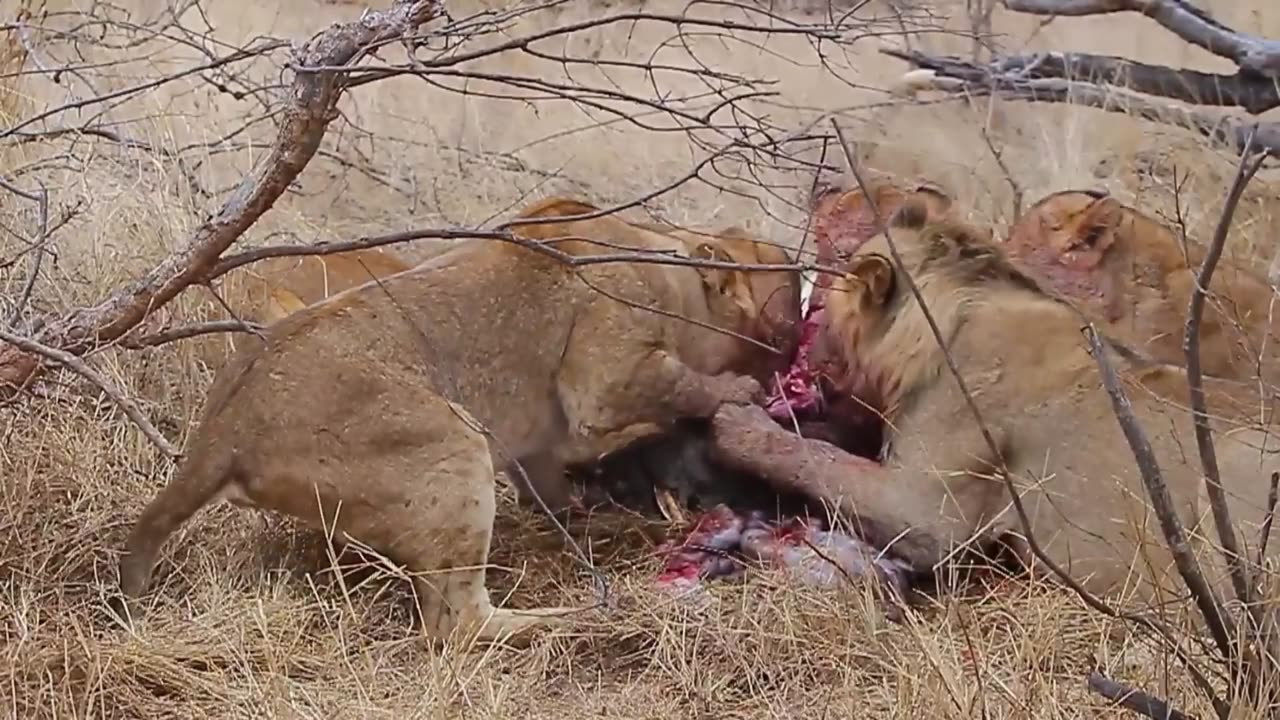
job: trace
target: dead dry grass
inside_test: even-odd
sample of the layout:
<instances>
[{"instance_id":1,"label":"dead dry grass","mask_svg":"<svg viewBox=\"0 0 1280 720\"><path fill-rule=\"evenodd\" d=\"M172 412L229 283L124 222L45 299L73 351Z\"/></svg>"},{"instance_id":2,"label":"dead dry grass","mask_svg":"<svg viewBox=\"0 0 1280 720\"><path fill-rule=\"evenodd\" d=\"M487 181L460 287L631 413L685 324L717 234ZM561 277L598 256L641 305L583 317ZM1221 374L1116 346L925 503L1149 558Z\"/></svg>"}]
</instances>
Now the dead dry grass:
<instances>
[{"instance_id":1,"label":"dead dry grass","mask_svg":"<svg viewBox=\"0 0 1280 720\"><path fill-rule=\"evenodd\" d=\"M609 615L587 614L576 633L539 639L530 650L429 650L411 630L408 587L392 573L359 568L334 577L321 538L278 518L216 508L201 514L170 542L158 570L154 606L136 636L109 623L102 609L126 526L173 469L113 405L67 374L53 379L47 399L0 410L0 718L439 717L739 717L1028 718L1119 717L1086 692L1083 678L1092 667L1204 713L1208 708L1165 654L1061 592L1010 582L982 597L950 598L899 626L887 623L859 590L825 593L780 586L768 575L713 587L718 604L701 614L672 604L649 590L655 529L624 518L598 517L576 534L610 579L617 606ZM607 202L627 199L686 171L692 156L686 138L596 123L565 102L530 108L393 80L360 89L347 103L349 143L309 166L298 189L249 232L244 242L337 239L419 225L472 224L550 192L584 193ZM1184 134L1091 111L1011 105L973 111L949 106L861 108L886 99L874 89L853 89L804 60L804 41L772 37L763 51L704 42L702 58L721 70L777 78L782 97L770 110L779 122L797 122L840 108L872 168L929 177L955 193L981 220L1009 222L1013 181L1029 200L1066 187L1104 186L1131 203L1171 213L1173 170L1186 177L1183 201L1194 233L1211 227L1235 163ZM204 159L195 173L207 196L182 181L171 162L84 139L74 161L52 143L11 144L0 149L7 174L39 165L59 211L76 207L32 301L42 311L96 300L183 240L263 150L258 143ZM517 606L589 603L590 585L563 545L503 498L491 586ZM92 361L135 398L171 439L181 441L197 411L210 375L188 343L142 352L102 352ZM191 79L108 111L139 140L167 149L220 136L256 108ZM695 184L658 200L653 208L675 222L703 225L737 223L794 246L797 202L810 178L778 176L782 194L745 198ZM1140 31L1139 59L1214 68L1207 56L1167 40L1136 19L1060 20L1034 33L1035 22L996 16L1011 44L1128 53ZM294 0L278 3L225 3L208 7L216 38L237 44L258 33L302 39L334 20L357 17L361 6ZM1242 206L1233 251L1269 260L1278 208L1274 183L1264 176ZM24 110L60 104L86 87L26 75L0 89L0 113L6 126ZM638 58L666 39L639 28L588 32L570 42L575 53L627 50ZM140 64L92 75L100 93L174 67L194 54L176 45ZM1212 7L1243 29L1280 36L1280 10L1257 0ZM883 86L901 68L866 43L844 61L867 87ZM0 214L7 230L26 233L32 211L4 195ZM598 12L598 5L575 0L541 23L565 22ZM933 50L964 51L966 42L934 36L915 39ZM150 16L167 6L161 0L124 0L129 11ZM1005 178L981 136L985 127L1015 175ZM0 274L0 293L12 294L25 276L20 270ZM209 312L207 298L177 304L189 317ZM50 12L89 8L77 0L48 0ZM0 238L0 259L20 246L8 233ZM683 5L663 0L648 7L676 11ZM0 72L19 62L11 45Z\"/></svg>"}]
</instances>

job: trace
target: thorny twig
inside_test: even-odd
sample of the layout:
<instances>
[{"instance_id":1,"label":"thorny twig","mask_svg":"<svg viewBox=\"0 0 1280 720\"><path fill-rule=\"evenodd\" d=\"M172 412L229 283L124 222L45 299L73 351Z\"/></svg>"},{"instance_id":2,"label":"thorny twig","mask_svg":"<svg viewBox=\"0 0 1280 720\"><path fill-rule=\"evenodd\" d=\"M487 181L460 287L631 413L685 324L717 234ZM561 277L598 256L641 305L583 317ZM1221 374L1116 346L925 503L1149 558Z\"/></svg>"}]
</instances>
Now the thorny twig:
<instances>
[{"instance_id":1,"label":"thorny twig","mask_svg":"<svg viewBox=\"0 0 1280 720\"><path fill-rule=\"evenodd\" d=\"M0 187L22 198L37 203L37 234L31 244L32 254L31 267L21 294L12 309L8 323L9 329L17 329L26 306L30 300L41 269L43 258L46 252L45 246L48 240L49 229L48 190L42 184L38 192L31 192L21 189L0 177Z\"/></svg>"},{"instance_id":2,"label":"thorny twig","mask_svg":"<svg viewBox=\"0 0 1280 720\"><path fill-rule=\"evenodd\" d=\"M949 372L956 381L977 424L989 451L999 464L997 470L1005 486L1024 533L1024 538L1030 550L1059 580L1069 588L1089 607L1108 616L1131 621L1153 632L1167 644L1188 670L1193 680L1213 703L1223 717L1230 708L1218 696L1209 681L1187 656L1170 629L1152 617L1121 611L1112 607L1089 591L1048 556L1040 546L1032 530L1031 521L997 444L962 376L936 322L911 274L907 272L888 228L888 219L884 217L862 177L854 151L846 139L838 123L832 118L832 124L850 169L875 219L877 227L882 229L896 268L922 312L947 365Z\"/></svg>"}]
</instances>

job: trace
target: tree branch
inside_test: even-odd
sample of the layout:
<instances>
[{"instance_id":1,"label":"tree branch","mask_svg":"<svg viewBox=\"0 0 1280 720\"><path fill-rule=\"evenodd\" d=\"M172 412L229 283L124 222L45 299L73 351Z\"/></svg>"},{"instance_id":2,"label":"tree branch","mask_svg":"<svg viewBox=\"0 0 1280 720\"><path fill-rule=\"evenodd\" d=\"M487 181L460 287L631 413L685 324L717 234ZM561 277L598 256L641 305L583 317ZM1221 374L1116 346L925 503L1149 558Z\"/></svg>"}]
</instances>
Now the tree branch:
<instances>
[{"instance_id":1,"label":"tree branch","mask_svg":"<svg viewBox=\"0 0 1280 720\"><path fill-rule=\"evenodd\" d=\"M81 355L99 345L117 339L137 325L153 309L163 305L206 274L222 254L284 193L318 150L330 122L337 117L336 105L346 87L344 73L351 62L361 59L368 46L401 38L444 12L440 0L396 0L388 11L366 13L361 20L333 26L311 39L294 53L294 68L324 66L336 69L317 72L295 72L279 131L270 153L236 188L220 210L194 232L186 247L168 256L141 279L117 291L96 306L77 309L46 324L34 341L41 345L58 348L72 355ZM13 343L0 348L0 398L29 383L42 370L43 360L29 349Z\"/></svg>"},{"instance_id":2,"label":"tree branch","mask_svg":"<svg viewBox=\"0 0 1280 720\"><path fill-rule=\"evenodd\" d=\"M232 332L239 332L253 334L261 331L264 326L239 320L219 320L172 328L135 338L130 333L120 339L120 346L132 349L140 349L157 346L180 340L208 334Z\"/></svg>"},{"instance_id":3,"label":"tree branch","mask_svg":"<svg viewBox=\"0 0 1280 720\"><path fill-rule=\"evenodd\" d=\"M1261 610L1254 605L1252 586L1245 563L1247 559L1242 552L1228 511L1226 494L1222 486L1207 410L1200 356L1200 331L1208 287L1224 249L1236 208L1245 189L1268 155L1264 152L1252 157L1251 141L1242 155L1235 178L1224 205L1214 236L1199 270L1189 304L1188 315L1184 328L1183 347L1186 358L1190 403L1197 445L1212 513L1237 599L1248 607L1257 627L1261 627Z\"/></svg>"},{"instance_id":4,"label":"tree branch","mask_svg":"<svg viewBox=\"0 0 1280 720\"><path fill-rule=\"evenodd\" d=\"M0 328L0 340L19 348L27 352L36 354L69 368L95 385L105 393L162 453L171 458L179 458L181 454L154 426L134 403L126 397L106 378L92 368L80 358L68 352L46 346Z\"/></svg>"},{"instance_id":5,"label":"tree branch","mask_svg":"<svg viewBox=\"0 0 1280 720\"><path fill-rule=\"evenodd\" d=\"M1143 482L1176 567L1205 621L1222 657L1229 659L1235 658L1235 625L1224 610L1220 600L1205 579L1196 558L1191 549L1185 527L1179 517L1160 470L1157 458L1107 357L1107 349L1091 323L1084 328L1089 350L1099 368L1104 388L1111 399L1114 413L1134 456ZM1221 699L1209 689L1209 697L1219 709L1221 717L1227 717L1221 710Z\"/></svg>"}]
</instances>

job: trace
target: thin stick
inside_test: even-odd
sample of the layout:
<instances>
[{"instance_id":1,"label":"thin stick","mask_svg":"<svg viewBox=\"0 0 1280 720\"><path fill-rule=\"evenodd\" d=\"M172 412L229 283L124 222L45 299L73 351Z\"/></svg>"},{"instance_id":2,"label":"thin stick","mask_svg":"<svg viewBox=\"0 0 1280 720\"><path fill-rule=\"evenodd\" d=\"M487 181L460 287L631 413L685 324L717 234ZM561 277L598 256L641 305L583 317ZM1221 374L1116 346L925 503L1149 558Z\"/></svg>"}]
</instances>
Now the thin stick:
<instances>
[{"instance_id":1,"label":"thin stick","mask_svg":"<svg viewBox=\"0 0 1280 720\"><path fill-rule=\"evenodd\" d=\"M139 349L158 346L172 342L208 334L232 332L259 334L264 326L239 320L220 320L170 328L136 338L126 335L118 344L129 349Z\"/></svg>"},{"instance_id":2,"label":"thin stick","mask_svg":"<svg viewBox=\"0 0 1280 720\"><path fill-rule=\"evenodd\" d=\"M25 351L37 354L61 364L77 373L98 387L109 397L160 451L170 458L179 458L182 454L160 433L135 404L114 387L109 380L88 365L80 358L68 352L50 347L0 328L0 340L13 345Z\"/></svg>"},{"instance_id":3,"label":"thin stick","mask_svg":"<svg viewBox=\"0 0 1280 720\"><path fill-rule=\"evenodd\" d=\"M1260 543L1256 563L1261 569L1269 542L1274 515L1277 504L1280 499L1280 472L1272 472L1270 480L1270 486L1268 495L1267 510L1260 532Z\"/></svg>"},{"instance_id":4,"label":"thin stick","mask_svg":"<svg viewBox=\"0 0 1280 720\"><path fill-rule=\"evenodd\" d=\"M38 192L26 191L0 178L0 187L24 199L37 203L37 235L31 247L33 254L29 274L19 298L12 309L8 324L10 328L16 330L26 306L30 299L39 276L49 232L48 191L42 184Z\"/></svg>"},{"instance_id":5,"label":"thin stick","mask_svg":"<svg viewBox=\"0 0 1280 720\"><path fill-rule=\"evenodd\" d=\"M1198 272L1190 301L1183 341L1189 387L1190 403L1197 445L1212 513L1237 599L1249 607L1254 621L1261 625L1260 609L1256 609L1246 559L1241 549L1231 518L1222 484L1208 417L1200 355L1200 332L1208 286L1223 252L1234 214L1244 190L1269 154L1264 152L1252 157L1255 133L1250 133L1241 157L1235 179L1226 199L1212 242Z\"/></svg>"},{"instance_id":6,"label":"thin stick","mask_svg":"<svg viewBox=\"0 0 1280 720\"><path fill-rule=\"evenodd\" d=\"M1104 387L1111 399L1115 415L1134 455L1141 477L1178 570L1194 599L1223 657L1235 658L1234 644L1231 638L1235 636L1234 624L1222 609L1219 599L1205 580L1191 549L1185 528L1175 510L1173 501L1161 473L1153 448L1133 413L1130 403L1108 358L1102 340L1091 323L1084 330L1088 344L1088 349L1099 369Z\"/></svg>"}]
</instances>

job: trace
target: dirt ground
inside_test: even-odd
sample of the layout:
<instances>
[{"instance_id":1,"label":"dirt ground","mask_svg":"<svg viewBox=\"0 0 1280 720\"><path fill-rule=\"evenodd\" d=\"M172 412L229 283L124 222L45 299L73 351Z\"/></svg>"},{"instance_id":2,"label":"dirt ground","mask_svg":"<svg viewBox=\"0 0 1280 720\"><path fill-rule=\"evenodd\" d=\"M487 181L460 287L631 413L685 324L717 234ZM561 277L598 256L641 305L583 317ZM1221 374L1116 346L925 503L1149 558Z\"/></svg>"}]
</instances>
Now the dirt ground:
<instances>
[{"instance_id":1,"label":"dirt ground","mask_svg":"<svg viewBox=\"0 0 1280 720\"><path fill-rule=\"evenodd\" d=\"M587 611L572 631L540 637L529 649L428 648L411 626L409 585L387 567L353 568L335 576L322 537L278 517L217 507L201 513L165 546L148 616L134 635L113 624L103 612L126 528L174 469L107 398L70 373L51 376L43 398L0 407L0 718L566 718L1039 718L1122 717L1084 687L1092 668L1203 713L1208 709L1175 662L1125 625L1090 612L1071 594L1019 580L941 600L892 625L861 587L826 593L789 585L766 572L712 587L715 605L699 612L673 603L648 587L656 571L655 538L666 530L627 516L596 516L575 525L574 534L610 582L607 609ZM37 278L31 307L53 313L99 300L184 242L266 149L274 134L264 108L249 83L279 84L279 54L233 74L197 73L124 101L75 108L76 102L208 61L196 47L227 51L261 35L301 41L334 22L359 18L363 5L315 0L213 4L184 12L180 26L153 36L121 28L165 15L169 0L122 0L91 6L101 25L76 30L100 39L74 56L65 44L40 45L30 33L20 74L12 41L0 94L1 127L66 104L31 131L99 124L119 136L12 136L0 142L0 170L17 185L48 187L56 253ZM1129 203L1168 215L1177 203L1198 240L1215 221L1237 160L1185 132L1094 110L1009 103L911 105L883 91L906 67L878 50L904 41L886 30L838 47L792 33L676 36L670 24L618 22L577 32L547 53L673 63L691 56L717 72L772 81L771 96L746 105L780 128L814 127L837 115L872 170L936 181L982 222L1008 225L1019 193L1027 204L1054 190L1101 186ZM564 100L501 100L480 80L395 77L353 89L323 149L288 195L244 236L243 245L344 239L416 227L482 225L548 193L577 193L601 203L626 202L688 174L703 152L686 133L646 129L640 109L622 120ZM801 243L810 172L771 167L755 177L730 164L711 182L686 184L646 205L666 220L705 228L734 223L794 248ZM593 604L591 578L537 518L517 510L504 487L490 583L495 597L516 606ZM1071 48L1207 70L1231 69L1135 16L1040 21L997 10L994 24L1008 50ZM91 363L130 395L175 445L189 432L211 377L191 342L142 351L104 350ZM479 60L473 70L652 92L645 78L621 68L585 68L511 52ZM1242 204L1229 253L1270 263L1277 205L1276 178L1265 170ZM508 31L517 35L623 12L681 13L687 3L571 0L522 15ZM1242 30L1280 37L1280 8L1261 0L1203 4ZM29 203L0 196L0 261L20 252L34 217ZM81 0L47 0L44 26L67 28L92 8ZM913 48L968 54L969 41L933 30L912 36ZM922 2L942 28L965 28L964 2ZM212 299L197 287L174 304L174 321L208 314ZM492 0L458 0L447 5L454 19L517 7ZM0 264L0 294L15 298L26 281L26 263ZM704 79L672 72L659 75L664 93L698 92ZM795 23L823 21L799 1L772 9ZM743 15L734 5L707 5L697 12L726 20ZM871 2L859 14L891 18L889 3ZM2 0L0 18L18 17L16 0ZM420 258L434 246L421 242L402 251ZM57 78L34 68L75 67Z\"/></svg>"}]
</instances>

